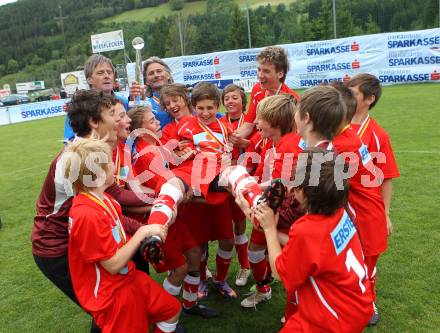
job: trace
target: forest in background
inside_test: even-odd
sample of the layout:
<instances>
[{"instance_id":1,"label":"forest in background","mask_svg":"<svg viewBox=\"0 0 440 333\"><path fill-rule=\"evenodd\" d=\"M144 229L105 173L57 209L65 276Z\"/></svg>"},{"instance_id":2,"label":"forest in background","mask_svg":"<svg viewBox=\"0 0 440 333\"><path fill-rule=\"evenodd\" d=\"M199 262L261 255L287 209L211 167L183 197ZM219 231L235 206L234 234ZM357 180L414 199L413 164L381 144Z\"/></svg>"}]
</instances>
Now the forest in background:
<instances>
[{"instance_id":1,"label":"forest in background","mask_svg":"<svg viewBox=\"0 0 440 333\"><path fill-rule=\"evenodd\" d=\"M177 21L180 16L184 46L184 54L196 54L248 47L246 11L233 0L207 0L206 12L185 16L177 14L187 1L181 0L75 0L23 0L0 7L0 86L8 82L12 87L18 82L44 80L47 87L59 87L60 73L80 68L91 53L90 35L123 28L127 52L130 58L135 59L130 41L136 36L142 36L146 43L143 58L150 56L169 57L181 55L181 46ZM298 0L294 3L262 6L249 10L252 47L328 39L333 39L332 0ZM336 0L337 22L337 37L386 32L416 30L438 27L438 0L413 1L409 0ZM109 21L111 17L136 8L154 7L167 2L176 14L144 22L140 21L116 23ZM115 64L124 63L124 53L120 51L106 53ZM59 4L62 8L64 20L64 37L61 29Z\"/></svg>"}]
</instances>

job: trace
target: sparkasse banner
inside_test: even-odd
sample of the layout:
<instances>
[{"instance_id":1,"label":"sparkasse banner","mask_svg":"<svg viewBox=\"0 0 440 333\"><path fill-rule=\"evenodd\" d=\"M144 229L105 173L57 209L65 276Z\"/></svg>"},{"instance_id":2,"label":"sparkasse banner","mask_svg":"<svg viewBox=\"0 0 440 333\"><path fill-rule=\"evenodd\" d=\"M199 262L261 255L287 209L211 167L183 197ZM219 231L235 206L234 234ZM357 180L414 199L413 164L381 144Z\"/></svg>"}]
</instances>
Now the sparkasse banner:
<instances>
[{"instance_id":1,"label":"sparkasse banner","mask_svg":"<svg viewBox=\"0 0 440 333\"><path fill-rule=\"evenodd\" d=\"M125 47L123 33L122 29L121 30L113 31L100 34L91 35L92 53L98 53L116 50L124 49Z\"/></svg>"},{"instance_id":2,"label":"sparkasse banner","mask_svg":"<svg viewBox=\"0 0 440 333\"><path fill-rule=\"evenodd\" d=\"M383 85L409 83L432 82L440 83L440 28L425 30L346 37L332 40L314 41L280 45L287 52L291 70L287 73L286 82L291 88L307 88L321 84L336 81L346 82L356 74L366 72L377 76ZM174 81L188 85L193 85L200 81L207 81L217 84L220 88L231 81L241 86L249 92L257 81L257 66L256 57L262 48L234 50L206 54L185 56L163 59L170 67L173 74ZM134 79L134 64L127 64L127 71L129 83Z\"/></svg>"}]
</instances>

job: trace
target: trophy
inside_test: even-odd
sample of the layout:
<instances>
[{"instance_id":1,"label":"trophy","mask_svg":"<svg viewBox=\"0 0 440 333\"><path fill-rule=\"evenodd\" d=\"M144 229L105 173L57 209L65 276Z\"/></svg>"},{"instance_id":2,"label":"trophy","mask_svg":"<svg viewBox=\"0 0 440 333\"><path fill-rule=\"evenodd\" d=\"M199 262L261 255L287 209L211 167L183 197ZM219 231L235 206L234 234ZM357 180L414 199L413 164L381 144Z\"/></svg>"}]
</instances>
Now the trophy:
<instances>
[{"instance_id":1,"label":"trophy","mask_svg":"<svg viewBox=\"0 0 440 333\"><path fill-rule=\"evenodd\" d=\"M138 84L142 86L143 85L142 68L142 58L141 51L144 47L144 40L140 37L135 37L132 41L132 45L135 50L136 54L135 73L135 79L138 83ZM135 99L135 103L133 103L137 106L139 106L143 103L141 103L141 99L143 99L143 96L136 96Z\"/></svg>"}]
</instances>

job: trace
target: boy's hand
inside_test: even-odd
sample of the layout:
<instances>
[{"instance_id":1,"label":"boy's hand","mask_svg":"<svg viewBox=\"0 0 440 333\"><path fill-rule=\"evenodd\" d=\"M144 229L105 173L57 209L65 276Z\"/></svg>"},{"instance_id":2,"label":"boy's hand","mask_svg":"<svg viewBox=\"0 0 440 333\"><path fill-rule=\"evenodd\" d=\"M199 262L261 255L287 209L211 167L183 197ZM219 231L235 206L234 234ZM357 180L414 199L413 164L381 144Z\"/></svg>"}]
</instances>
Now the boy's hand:
<instances>
[{"instance_id":1,"label":"boy's hand","mask_svg":"<svg viewBox=\"0 0 440 333\"><path fill-rule=\"evenodd\" d=\"M133 101L137 95L138 96L144 95L143 94L143 92L145 88L145 86L141 86L137 81L132 81L132 84L129 89L129 96Z\"/></svg>"},{"instance_id":2,"label":"boy's hand","mask_svg":"<svg viewBox=\"0 0 440 333\"><path fill-rule=\"evenodd\" d=\"M259 222L262 229L266 231L267 230L276 228L277 223L278 221L279 215L278 213L274 214L273 210L268 206L266 202L261 202L256 206L254 211L255 217Z\"/></svg>"},{"instance_id":3,"label":"boy's hand","mask_svg":"<svg viewBox=\"0 0 440 333\"><path fill-rule=\"evenodd\" d=\"M236 203L240 208L246 216L248 218L252 220L252 218L253 212L248 202L244 197L245 190L236 193L235 200Z\"/></svg>"},{"instance_id":4,"label":"boy's hand","mask_svg":"<svg viewBox=\"0 0 440 333\"><path fill-rule=\"evenodd\" d=\"M167 234L168 227L163 225L156 224L153 224L149 225L145 225L141 227L140 227L139 231L145 233L144 238L148 238L152 236L159 236L163 242L165 241Z\"/></svg>"},{"instance_id":5,"label":"boy's hand","mask_svg":"<svg viewBox=\"0 0 440 333\"><path fill-rule=\"evenodd\" d=\"M387 227L387 236L390 236L393 232L394 228L391 220L390 219L389 215L387 213L386 217Z\"/></svg>"}]
</instances>

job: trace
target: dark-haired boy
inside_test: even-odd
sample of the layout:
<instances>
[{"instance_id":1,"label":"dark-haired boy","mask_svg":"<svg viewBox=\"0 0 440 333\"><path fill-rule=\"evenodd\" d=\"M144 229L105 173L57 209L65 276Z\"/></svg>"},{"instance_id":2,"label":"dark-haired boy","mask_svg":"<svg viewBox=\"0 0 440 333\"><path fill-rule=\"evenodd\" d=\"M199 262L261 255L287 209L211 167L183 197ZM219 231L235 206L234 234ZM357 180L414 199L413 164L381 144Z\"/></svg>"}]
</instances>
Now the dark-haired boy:
<instances>
[{"instance_id":1,"label":"dark-haired boy","mask_svg":"<svg viewBox=\"0 0 440 333\"><path fill-rule=\"evenodd\" d=\"M43 274L74 302L79 304L73 289L69 271L67 254L68 242L68 216L74 193L67 190L64 185L64 177L62 171L65 157L63 149L55 158L51 164L36 204L36 212L32 234L32 251L36 264ZM79 90L73 97L68 109L68 114L73 128L79 137L89 137L94 136L105 138L109 145L115 146L117 140L116 125L119 120L115 113L115 98L98 90ZM129 233L134 233L140 225L138 222L123 216L121 220ZM110 194L118 191L118 186L114 185L106 191ZM100 332L97 328L92 328L92 332Z\"/></svg>"},{"instance_id":2,"label":"dark-haired boy","mask_svg":"<svg viewBox=\"0 0 440 333\"><path fill-rule=\"evenodd\" d=\"M346 105L346 113L338 135L333 139L332 143L336 151L340 153L355 154L356 158L351 161L356 172L350 176L350 183L349 200L351 211L355 217L355 224L358 230L365 256L365 262L371 286L373 301L376 302L376 293L375 289L376 281L376 264L381 253L385 252L387 247L387 220L385 209L384 201L381 194L381 177L377 170L367 147L361 140L356 132L350 124L351 117L355 114L356 105L353 94L350 94L350 90L340 85L339 89ZM379 318L378 310L374 302L374 313L369 324L374 325L378 322Z\"/></svg>"},{"instance_id":3,"label":"dark-haired boy","mask_svg":"<svg viewBox=\"0 0 440 333\"><path fill-rule=\"evenodd\" d=\"M257 62L257 77L259 81L252 89L248 110L244 123L237 133L231 136L231 140L234 144L238 144L238 137L243 138L247 138L254 132L257 106L260 101L269 96L277 95L282 93L292 95L298 102L301 98L295 91L291 89L284 83L289 69L289 61L286 53L283 48L276 46L272 46L262 49L256 58Z\"/></svg>"},{"instance_id":4,"label":"dark-haired boy","mask_svg":"<svg viewBox=\"0 0 440 333\"><path fill-rule=\"evenodd\" d=\"M349 81L348 86L352 91L357 102L356 113L351 121L351 125L368 149L373 158L373 163L382 171L384 178L381 188L381 194L384 201L387 220L387 232L389 236L392 233L393 227L390 217L389 218L392 193L392 179L400 176L396 161L389 137L387 133L374 119L370 117L369 111L376 105L380 98L382 89L378 78L371 74L363 73L355 76Z\"/></svg>"},{"instance_id":5,"label":"dark-haired boy","mask_svg":"<svg viewBox=\"0 0 440 333\"><path fill-rule=\"evenodd\" d=\"M338 188L335 182L336 176L335 155L330 160L323 155L334 154L323 149L312 148L305 151L306 159L300 158L296 170L302 181L297 181L294 185L295 196L306 213L293 224L289 232L289 239L286 246L282 250L277 235L277 224L278 216L263 202L255 208L255 215L259 220L267 239L269 259L274 276L282 281L288 293L295 292L298 311L289 318L281 332L361 332L367 324L372 312L372 303L369 284L364 268L362 248L354 225L344 208L348 193L348 180L342 181L343 189ZM317 184L312 179L312 169L318 170L319 176ZM317 163L319 167L314 168L313 163Z\"/></svg>"}]
</instances>

